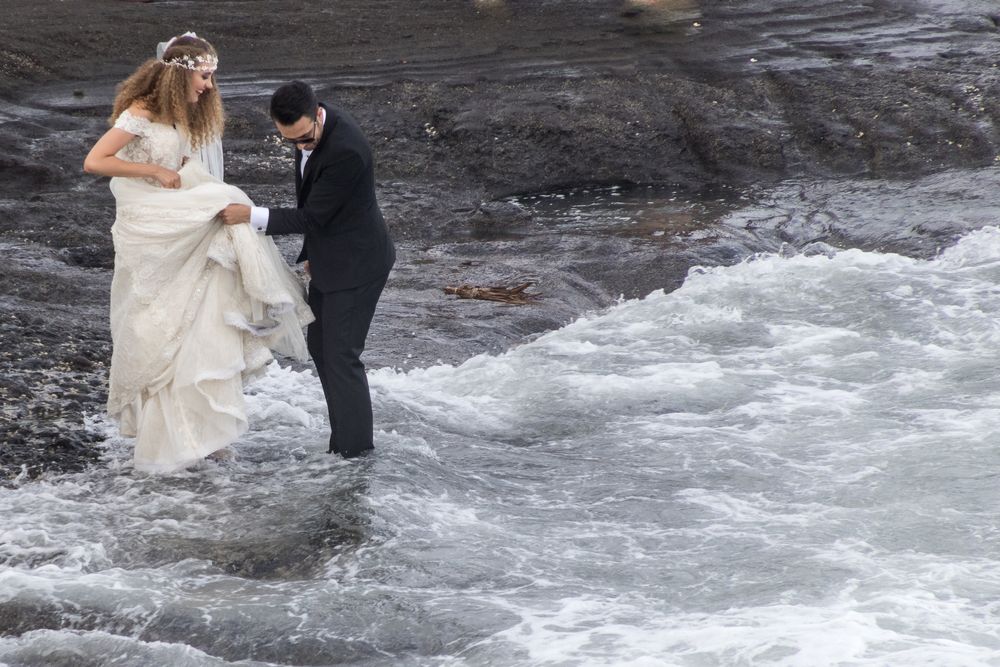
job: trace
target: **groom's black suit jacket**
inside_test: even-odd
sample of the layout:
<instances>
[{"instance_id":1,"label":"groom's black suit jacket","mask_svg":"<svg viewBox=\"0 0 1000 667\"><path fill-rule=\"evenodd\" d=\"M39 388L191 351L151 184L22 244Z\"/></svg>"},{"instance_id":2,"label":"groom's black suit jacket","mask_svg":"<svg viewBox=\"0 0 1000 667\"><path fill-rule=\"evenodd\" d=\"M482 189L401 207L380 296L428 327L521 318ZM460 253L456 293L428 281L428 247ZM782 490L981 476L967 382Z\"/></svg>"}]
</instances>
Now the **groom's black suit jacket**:
<instances>
[{"instance_id":1,"label":"groom's black suit jacket","mask_svg":"<svg viewBox=\"0 0 1000 667\"><path fill-rule=\"evenodd\" d=\"M304 233L303 248L297 261L309 260L312 287L324 292L348 289L369 283L388 274L395 260L395 250L376 199L373 160L369 144L357 123L346 111L322 104L326 114L322 135L306 163L304 174L300 171L301 152L295 151L295 171L298 208L270 208L266 231L268 235Z\"/></svg>"}]
</instances>

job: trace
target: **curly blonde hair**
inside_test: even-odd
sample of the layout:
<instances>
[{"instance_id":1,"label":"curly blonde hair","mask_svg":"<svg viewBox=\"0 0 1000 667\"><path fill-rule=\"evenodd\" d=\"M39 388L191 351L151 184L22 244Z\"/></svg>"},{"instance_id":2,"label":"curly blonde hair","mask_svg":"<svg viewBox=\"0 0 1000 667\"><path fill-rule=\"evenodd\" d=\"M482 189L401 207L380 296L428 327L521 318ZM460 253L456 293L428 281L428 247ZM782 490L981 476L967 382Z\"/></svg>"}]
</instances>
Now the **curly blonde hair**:
<instances>
[{"instance_id":1,"label":"curly blonde hair","mask_svg":"<svg viewBox=\"0 0 1000 667\"><path fill-rule=\"evenodd\" d=\"M220 96L215 85L215 73L212 74L213 88L202 93L196 105L189 102L191 70L182 67L167 65L163 61L186 56L194 57L209 55L217 57L217 53L210 43L198 37L183 36L175 39L166 50L161 59L155 58L146 61L131 75L118 86L110 122L114 123L124 110L137 103L152 113L156 121L171 123L186 132L193 148L197 148L222 135L224 122L224 114Z\"/></svg>"}]
</instances>

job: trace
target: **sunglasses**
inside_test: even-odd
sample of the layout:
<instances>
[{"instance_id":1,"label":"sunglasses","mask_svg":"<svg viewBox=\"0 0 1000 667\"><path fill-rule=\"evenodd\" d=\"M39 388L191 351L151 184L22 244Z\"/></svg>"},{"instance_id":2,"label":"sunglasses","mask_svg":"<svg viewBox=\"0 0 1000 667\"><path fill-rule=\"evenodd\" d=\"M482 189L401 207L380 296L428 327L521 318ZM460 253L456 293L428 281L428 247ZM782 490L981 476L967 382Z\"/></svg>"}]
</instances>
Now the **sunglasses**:
<instances>
[{"instance_id":1,"label":"sunglasses","mask_svg":"<svg viewBox=\"0 0 1000 667\"><path fill-rule=\"evenodd\" d=\"M279 134L280 141L289 145L295 146L301 144L306 144L314 142L315 140L316 129L318 124L318 119L314 119L312 130L305 136L297 138L288 138Z\"/></svg>"}]
</instances>

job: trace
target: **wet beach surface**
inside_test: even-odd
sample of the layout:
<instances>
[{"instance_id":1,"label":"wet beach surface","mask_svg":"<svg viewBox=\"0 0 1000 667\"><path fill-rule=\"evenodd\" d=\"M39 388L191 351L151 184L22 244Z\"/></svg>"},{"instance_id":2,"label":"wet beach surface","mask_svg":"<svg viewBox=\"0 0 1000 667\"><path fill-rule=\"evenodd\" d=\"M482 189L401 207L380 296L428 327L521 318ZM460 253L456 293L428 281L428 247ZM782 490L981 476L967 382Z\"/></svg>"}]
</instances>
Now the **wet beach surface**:
<instances>
[{"instance_id":1,"label":"wet beach surface","mask_svg":"<svg viewBox=\"0 0 1000 667\"><path fill-rule=\"evenodd\" d=\"M107 297L113 258L109 231L115 213L106 180L82 174L82 157L106 126L114 86L169 35L191 29L213 41L221 53L220 81L228 115L226 139L227 178L264 205L289 205L293 189L288 153L271 140L266 99L277 83L296 77L311 81L323 97L349 108L366 130L377 156L380 201L399 247L399 258L375 322L366 359L370 369L420 367L500 351L626 297L678 287L691 265L733 264L756 252L856 247L930 258L969 229L996 222L992 191L997 177L1000 17L992 3L936 0L887 2L723 1L573 2L440 2L291 3L241 2L44 2L5 2L0 43L0 474L7 482L46 471L75 470L94 462L100 433L87 427L87 417L102 412L108 359ZM445 296L446 284L515 284L530 280L543 298L536 306L512 307ZM293 258L299 241L285 238L281 247Z\"/></svg>"}]
</instances>

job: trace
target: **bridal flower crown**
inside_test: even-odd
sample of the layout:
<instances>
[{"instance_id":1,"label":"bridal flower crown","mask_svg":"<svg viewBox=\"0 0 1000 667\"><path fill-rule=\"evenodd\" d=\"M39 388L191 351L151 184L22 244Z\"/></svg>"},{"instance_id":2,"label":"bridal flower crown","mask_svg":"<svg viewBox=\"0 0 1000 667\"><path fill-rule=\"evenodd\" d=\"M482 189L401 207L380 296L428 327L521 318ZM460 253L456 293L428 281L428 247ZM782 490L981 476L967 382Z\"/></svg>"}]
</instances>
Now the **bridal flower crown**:
<instances>
[{"instance_id":1,"label":"bridal flower crown","mask_svg":"<svg viewBox=\"0 0 1000 667\"><path fill-rule=\"evenodd\" d=\"M194 71L214 72L218 66L218 59L215 55L209 54L193 56L185 54L166 59L161 56L161 62L169 66L180 67ZM163 52L169 49L173 42L180 37L198 37L194 32L187 32L182 35L173 38L163 45Z\"/></svg>"},{"instance_id":2,"label":"bridal flower crown","mask_svg":"<svg viewBox=\"0 0 1000 667\"><path fill-rule=\"evenodd\" d=\"M210 54L196 56L184 55L162 60L168 66L182 67L189 70L213 72L217 69L218 63L218 58Z\"/></svg>"}]
</instances>

